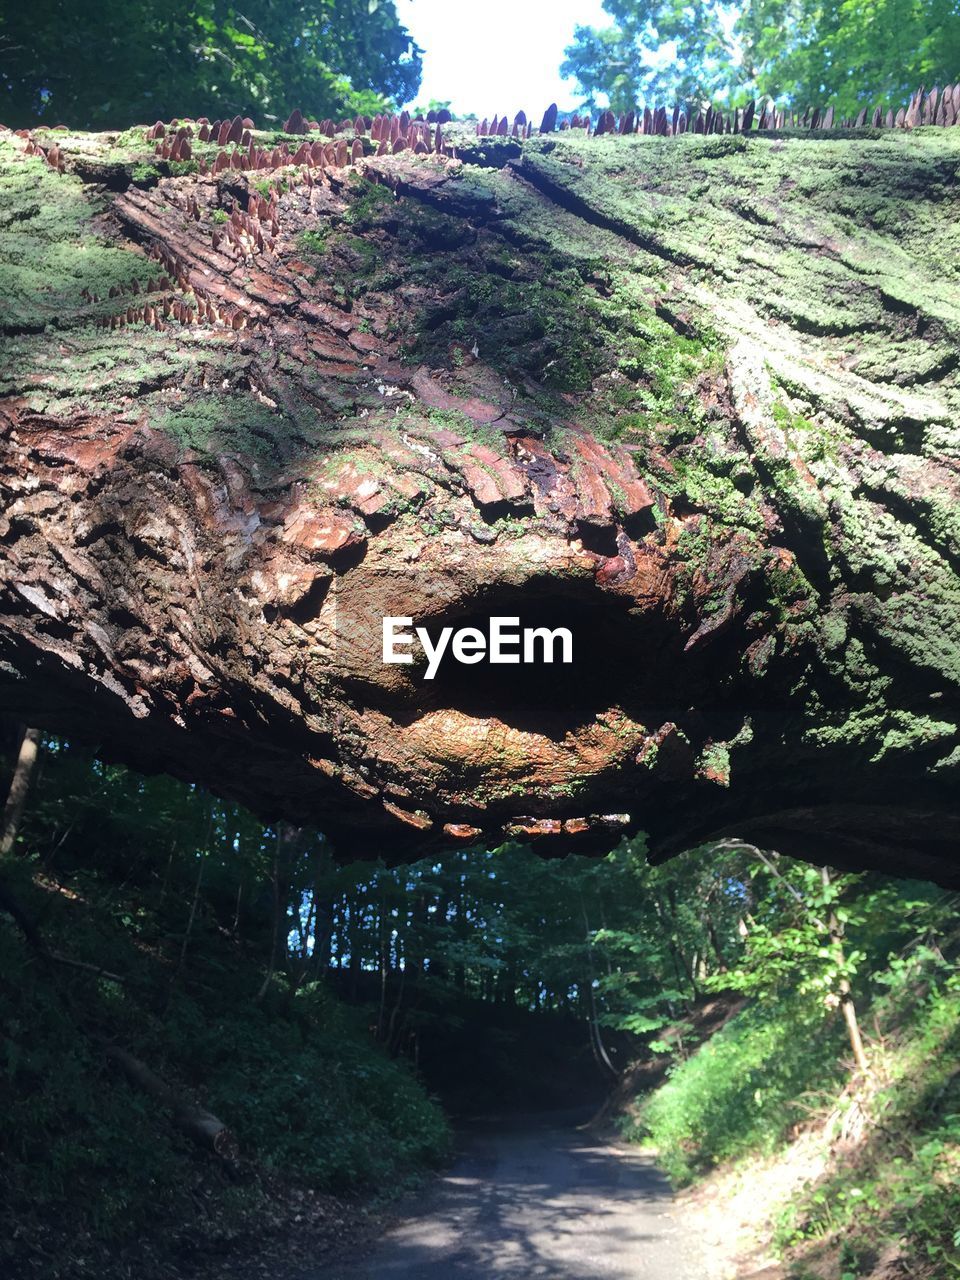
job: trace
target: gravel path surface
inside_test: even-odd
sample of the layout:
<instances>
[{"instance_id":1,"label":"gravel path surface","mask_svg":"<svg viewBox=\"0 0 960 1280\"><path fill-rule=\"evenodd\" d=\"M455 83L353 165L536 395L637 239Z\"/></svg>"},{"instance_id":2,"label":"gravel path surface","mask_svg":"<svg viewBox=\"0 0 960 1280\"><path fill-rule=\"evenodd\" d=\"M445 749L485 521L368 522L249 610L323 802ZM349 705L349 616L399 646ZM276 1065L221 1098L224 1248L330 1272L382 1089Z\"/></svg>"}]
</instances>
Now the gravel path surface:
<instances>
[{"instance_id":1,"label":"gravel path surface","mask_svg":"<svg viewBox=\"0 0 960 1280\"><path fill-rule=\"evenodd\" d=\"M553 1125L480 1133L464 1138L460 1157L429 1194L377 1242L367 1257L323 1270L323 1280L509 1280L535 1277L544 1280L705 1280L709 1269L687 1227L674 1216L670 1187L651 1159L631 1148Z\"/></svg>"}]
</instances>

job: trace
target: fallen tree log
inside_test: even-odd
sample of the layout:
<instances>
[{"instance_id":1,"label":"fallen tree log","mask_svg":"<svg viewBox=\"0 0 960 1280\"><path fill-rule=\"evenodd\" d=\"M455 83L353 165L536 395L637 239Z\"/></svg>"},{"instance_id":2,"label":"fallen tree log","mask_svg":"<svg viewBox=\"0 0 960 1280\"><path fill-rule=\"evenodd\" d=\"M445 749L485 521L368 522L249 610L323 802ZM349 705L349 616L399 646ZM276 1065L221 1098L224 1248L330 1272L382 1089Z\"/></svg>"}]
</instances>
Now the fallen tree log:
<instances>
[{"instance_id":1,"label":"fallen tree log","mask_svg":"<svg viewBox=\"0 0 960 1280\"><path fill-rule=\"evenodd\" d=\"M216 1116L186 1098L159 1077L138 1058L119 1046L109 1044L105 1049L106 1056L117 1065L132 1084L168 1109L176 1126L193 1141L211 1151L227 1164L234 1164L238 1158L239 1150L235 1136Z\"/></svg>"},{"instance_id":2,"label":"fallen tree log","mask_svg":"<svg viewBox=\"0 0 960 1280\"><path fill-rule=\"evenodd\" d=\"M446 126L441 153L390 153L366 135L331 149L260 132L204 143L202 124L161 143L134 129L123 135L0 134L0 440L0 708L138 766L200 781L272 818L321 825L342 854L403 857L452 840L531 838L546 852L608 846L624 831L645 828L658 856L725 835L840 865L875 866L959 882L960 660L957 195L960 129L718 135L469 137ZM445 626L486 631L493 616L572 633L572 665L439 665L383 663L382 618L408 616L435 636Z\"/></svg>"}]
</instances>

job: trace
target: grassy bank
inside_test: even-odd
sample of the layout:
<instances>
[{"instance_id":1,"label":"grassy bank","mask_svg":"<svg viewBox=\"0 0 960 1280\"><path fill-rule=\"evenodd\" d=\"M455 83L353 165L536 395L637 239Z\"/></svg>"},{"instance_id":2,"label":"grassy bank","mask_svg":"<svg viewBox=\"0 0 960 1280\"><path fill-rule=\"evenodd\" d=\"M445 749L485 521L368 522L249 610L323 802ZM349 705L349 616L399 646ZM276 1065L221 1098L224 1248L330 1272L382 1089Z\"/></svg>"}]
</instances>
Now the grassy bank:
<instances>
[{"instance_id":1,"label":"grassy bank","mask_svg":"<svg viewBox=\"0 0 960 1280\"><path fill-rule=\"evenodd\" d=\"M704 1188L698 1205L710 1205L732 1239L733 1222L740 1216L743 1275L750 1270L745 1258L778 1257L783 1275L800 1280L849 1280L901 1276L945 1280L960 1273L960 984L955 971L953 945L919 943L874 970L859 1012L867 1040L868 1072L852 1072L848 1046L840 1014L801 996L753 1001L689 1058L674 1063L665 1082L632 1105L624 1123L629 1137L652 1144L676 1184Z\"/></svg>"}]
</instances>

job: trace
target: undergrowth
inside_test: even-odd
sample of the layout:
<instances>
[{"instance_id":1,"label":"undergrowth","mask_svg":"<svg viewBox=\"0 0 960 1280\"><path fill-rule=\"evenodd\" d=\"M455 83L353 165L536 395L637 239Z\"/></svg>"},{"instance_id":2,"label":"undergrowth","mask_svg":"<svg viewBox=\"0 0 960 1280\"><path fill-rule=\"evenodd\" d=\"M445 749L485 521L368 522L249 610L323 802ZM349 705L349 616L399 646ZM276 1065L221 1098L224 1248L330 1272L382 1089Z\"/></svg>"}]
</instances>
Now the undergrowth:
<instances>
[{"instance_id":1,"label":"undergrowth","mask_svg":"<svg viewBox=\"0 0 960 1280\"><path fill-rule=\"evenodd\" d=\"M750 1153L770 1153L832 1086L838 1089L844 1075L837 1061L842 1044L837 1026L825 1026L823 1016L800 1001L786 1001L775 1006L760 1003L746 1009L712 1037L697 1053L675 1065L665 1083L645 1101L627 1125L627 1137L648 1139L657 1149L661 1163L676 1184L682 1185L719 1164Z\"/></svg>"},{"instance_id":2,"label":"undergrowth","mask_svg":"<svg viewBox=\"0 0 960 1280\"><path fill-rule=\"evenodd\" d=\"M871 976L870 998L862 1002L861 1022L868 1031L869 1073L851 1076L841 1017L797 997L751 1003L687 1060L675 1062L662 1086L637 1101L625 1126L628 1137L650 1143L676 1185L688 1184L720 1165L730 1165L747 1184L765 1157L789 1162L790 1143L799 1136L815 1142L824 1154L823 1172L794 1190L788 1202L774 1208L770 1222L753 1224L786 1264L791 1280L856 1280L895 1274L944 1280L960 1274L960 982L947 947L920 945L894 956Z\"/></svg>"},{"instance_id":3,"label":"undergrowth","mask_svg":"<svg viewBox=\"0 0 960 1280\"><path fill-rule=\"evenodd\" d=\"M295 989L278 978L262 992L263 968L200 903L182 965L184 899L127 887L88 870L52 878L39 873L28 855L6 869L5 884L37 922L55 954L82 962L94 960L99 973L45 961L26 943L8 916L0 915L0 1072L4 1101L0 1115L0 1274L7 1277L122 1274L120 1259L132 1250L138 1275L171 1277L176 1267L214 1253L230 1256L281 1223L288 1189L295 1197L393 1192L445 1154L447 1123L406 1065L376 1047L365 1022L316 982ZM180 1095L208 1109L228 1125L239 1143L240 1160L229 1167L179 1133L164 1105L136 1090L108 1058L110 1044L131 1052Z\"/></svg>"},{"instance_id":4,"label":"undergrowth","mask_svg":"<svg viewBox=\"0 0 960 1280\"><path fill-rule=\"evenodd\" d=\"M916 1267L914 1274L935 1276L939 1280L960 1275L960 1015L960 980L938 965L931 974L928 956L926 976L910 968L890 974L891 990L874 1008L879 1021L894 1025L892 1033L872 1045L872 1076L841 1100L839 1122L851 1107L863 1111L862 1130L856 1142L834 1142L833 1158L824 1176L804 1189L778 1216L773 1243L788 1256L799 1251L811 1264L825 1251L836 1251L842 1276L869 1275L884 1248L894 1248ZM801 1260L795 1274L802 1277L809 1263Z\"/></svg>"}]
</instances>

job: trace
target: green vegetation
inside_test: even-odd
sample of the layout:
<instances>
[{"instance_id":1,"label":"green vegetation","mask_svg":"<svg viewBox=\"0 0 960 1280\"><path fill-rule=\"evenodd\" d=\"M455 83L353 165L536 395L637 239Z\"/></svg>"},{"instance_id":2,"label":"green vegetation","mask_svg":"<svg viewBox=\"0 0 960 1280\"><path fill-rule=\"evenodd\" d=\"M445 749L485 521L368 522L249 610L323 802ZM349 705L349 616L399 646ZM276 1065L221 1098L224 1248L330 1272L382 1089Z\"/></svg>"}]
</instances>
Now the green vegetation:
<instances>
[{"instance_id":1,"label":"green vegetation","mask_svg":"<svg viewBox=\"0 0 960 1280\"><path fill-rule=\"evenodd\" d=\"M138 163L133 166L131 172L131 177L133 182L138 185L149 186L158 181L161 175L159 169L154 165L146 163Z\"/></svg>"},{"instance_id":2,"label":"green vegetation","mask_svg":"<svg viewBox=\"0 0 960 1280\"><path fill-rule=\"evenodd\" d=\"M297 6L252 0L241 11L206 0L194 4L115 0L94 4L80 0L66 6L30 10L7 6L0 18L0 57L7 51L0 80L0 118L12 127L63 123L74 129L111 128L182 117L248 115L277 127L297 104L319 118L374 112L412 97L420 82L421 52L399 20L394 0L314 0Z\"/></svg>"},{"instance_id":3,"label":"green vegetation","mask_svg":"<svg viewBox=\"0 0 960 1280\"><path fill-rule=\"evenodd\" d=\"M673 1067L669 1081L648 1099L626 1131L635 1138L649 1137L664 1167L679 1185L725 1161L753 1153L768 1154L782 1144L786 1130L802 1114L791 1105L814 1090L823 1098L842 1083L842 1040L835 1027L824 1035L823 1016L799 1002L785 1001L774 1008L753 1006L718 1032L702 1049Z\"/></svg>"},{"instance_id":4,"label":"green vegetation","mask_svg":"<svg viewBox=\"0 0 960 1280\"><path fill-rule=\"evenodd\" d=\"M895 1241L909 1265L958 1266L955 1241L958 1084L953 1062L960 1043L960 985L952 972L960 946L956 896L922 883L828 872L744 845L695 850L660 867L649 866L638 838L603 858L544 862L519 845L469 850L392 869L379 863L338 866L322 836L285 825L267 829L242 810L170 779L145 779L48 740L26 815L0 870L0 957L8 980L0 1001L0 1057L14 1099L1 1118L3 1201L31 1230L4 1245L12 1268L42 1248L65 1276L78 1238L104 1268L145 1247L144 1275L162 1275L175 1253L199 1266L204 1250L246 1250L263 1214L285 1231L303 1194L381 1193L414 1177L446 1152L446 1125L423 1083L455 1111L595 1101L638 1060L652 1085L625 1110L627 1136L653 1143L672 1178L685 1184L733 1161L748 1174L755 1160L785 1160L798 1133L821 1135L825 1158L821 1175L770 1207L770 1232L799 1275L818 1258L841 1258L844 1277L870 1276L878 1241ZM214 1114L238 1142L239 1159L220 1160L188 1139L167 1102L141 1090L110 1056L115 1048L132 1055L179 1097Z\"/></svg>"},{"instance_id":5,"label":"green vegetation","mask_svg":"<svg viewBox=\"0 0 960 1280\"><path fill-rule=\"evenodd\" d=\"M882 1243L908 1241L908 1257L922 1274L953 1276L960 1273L960 1241L956 1227L960 1217L960 1093L955 1069L960 1043L960 982L941 954L920 948L879 975L890 989L874 1003L872 1011L885 1035L872 1049L872 1080L860 1094L842 1095L831 1126L841 1131L852 1121L863 1133L850 1158L836 1161L816 1183L803 1189L778 1215L774 1240L780 1248L811 1261L835 1251L845 1274L868 1274ZM798 1271L806 1270L807 1262L798 1263Z\"/></svg>"},{"instance_id":6,"label":"green vegetation","mask_svg":"<svg viewBox=\"0 0 960 1280\"><path fill-rule=\"evenodd\" d=\"M16 331L38 331L76 317L77 312L97 313L86 301L91 292L105 298L113 285L128 291L134 281L141 287L156 270L156 265L140 254L107 244L94 222L102 207L89 199L79 178L57 175L41 157L21 161L11 143L0 140L0 296L4 301L0 328ZM17 164L4 163L17 157Z\"/></svg>"},{"instance_id":7,"label":"green vegetation","mask_svg":"<svg viewBox=\"0 0 960 1280\"><path fill-rule=\"evenodd\" d=\"M891 0L868 4L858 0L841 5L787 4L782 0L753 0L735 10L717 0L690 6L679 0L603 0L612 21L608 28L577 27L561 73L576 77L589 103L604 93L616 111L632 110L638 101L668 102L728 97L738 104L758 94L801 109L833 103L841 114L854 115L865 105L872 107L880 100L899 105L920 86L952 82L960 57L960 16L949 0L922 0L910 6ZM676 55L668 60L657 56L668 43L675 42Z\"/></svg>"},{"instance_id":8,"label":"green vegetation","mask_svg":"<svg viewBox=\"0 0 960 1280\"><path fill-rule=\"evenodd\" d=\"M208 455L233 451L267 464L276 457L276 417L267 407L236 398L211 394L168 411L159 418L158 425L178 442L182 448L196 450Z\"/></svg>"},{"instance_id":9,"label":"green vegetation","mask_svg":"<svg viewBox=\"0 0 960 1280\"><path fill-rule=\"evenodd\" d=\"M708 990L748 996L747 1005L693 1054L672 1048L664 1082L632 1104L625 1121L628 1135L651 1143L674 1180L683 1185L728 1162L736 1161L749 1181L758 1157L772 1157L789 1165L791 1141L803 1134L823 1151L823 1172L766 1208L772 1220L765 1225L796 1275L871 1276L879 1254L892 1247L916 1275L947 1276L960 1271L960 1248L954 1234L958 1208L956 1172L960 1158L960 1088L955 1065L960 1036L960 987L954 971L960 943L956 897L920 883L892 881L878 876L827 876L808 866L746 850L723 856L753 859L739 873L744 891L739 943L726 966L705 978Z\"/></svg>"},{"instance_id":10,"label":"green vegetation","mask_svg":"<svg viewBox=\"0 0 960 1280\"><path fill-rule=\"evenodd\" d=\"M677 1185L735 1166L747 1177L807 1141L821 1154L820 1170L770 1208L770 1235L795 1277L868 1278L884 1255L923 1280L960 1276L960 1002L958 898L925 884L817 869L743 844L697 850L652 868L639 838L600 858L543 862L515 843L397 866L340 864L321 833L255 818L188 785L94 761L67 741L47 740L25 816L6 814L0 856L0 1275L14 1277L201 1275L296 1233L307 1199L353 1196L351 1209L413 1183L449 1151L448 1111L596 1101L640 1064L648 1084L628 1105L624 1132L653 1146ZM675 545L687 578L720 583L701 611L720 618L728 604L721 552L754 576L758 623L769 609L802 668L805 642L822 647L828 675L857 695L831 714L826 680L813 691L796 734L798 774L806 752L836 746L875 761L916 751L938 769L957 769L956 719L931 715L919 682L910 706L890 705L890 662L957 682L957 510L918 470L926 459L955 458L958 227L954 207L960 135L922 128L908 135L584 139L575 132L532 140L469 138L427 199L351 175L338 214L318 214L296 240L318 298L349 312L353 331L440 375L445 396L501 403L560 449L571 426L623 444L684 517ZM164 431L201 466L235 454L262 483L308 459L313 490L348 461L363 475L373 429L442 428L504 451L504 435L455 408L393 409L354 370L322 375L272 343L261 397L247 395L256 355L178 329L162 334L132 319L121 342L104 331L162 270L156 260L109 243L104 189L0 141L0 327L11 332L0 387L52 422L123 413ZM317 116L381 111L409 99L420 81L420 57L390 0L224 5L105 1L0 15L0 118L55 141L54 126L117 128L162 117L251 115L275 133L293 105ZM902 102L917 85L956 79L960 16L946 0L822 6L753 0L733 17L726 4L607 0L610 30L578 29L566 63L590 103L775 97L780 105L834 104L841 114ZM114 188L196 173L197 160L156 163L141 126L128 128L103 155ZM821 584L768 546L792 541L788 523L817 527L828 554ZM736 713L728 741L708 741L695 764L700 777L729 784L732 751L754 730ZM890 655L869 650L855 630L866 600ZM197 1139L197 1108L230 1135L215 1152ZM766 436L734 402L737 389L762 405ZM769 636L743 659L759 675L777 642ZM12 774L17 736L0 723L3 768ZM481 531L512 537L528 527L514 514ZM420 528L439 534L448 515L431 503ZM583 784L557 780L547 795L566 802ZM677 57L664 66L647 54L673 40ZM418 506L425 489L378 514Z\"/></svg>"},{"instance_id":11,"label":"green vegetation","mask_svg":"<svg viewBox=\"0 0 960 1280\"><path fill-rule=\"evenodd\" d=\"M298 247L302 252L320 255L325 253L327 245L327 237L324 231L307 231L300 234L297 241Z\"/></svg>"},{"instance_id":12,"label":"green vegetation","mask_svg":"<svg viewBox=\"0 0 960 1280\"><path fill-rule=\"evenodd\" d=\"M143 1276L168 1278L181 1265L200 1275L209 1256L237 1257L291 1231L308 1195L392 1194L446 1154L446 1123L405 1062L385 1053L370 1036L363 1014L340 1003L321 974L290 966L273 905L277 860L295 860L284 830L266 829L240 810L167 778L144 780L120 768L96 764L64 743L48 742L30 806L12 854L3 859L0 898L40 933L32 942L8 912L0 912L0 1071L3 1076L0 1269L5 1276L33 1275L122 1274L129 1259ZM133 1056L183 1100L212 1112L234 1136L238 1156L220 1160L181 1130L169 1105L136 1087L111 1057L114 1047ZM298 884L309 870L305 859L289 871ZM330 858L321 841L316 856Z\"/></svg>"}]
</instances>

